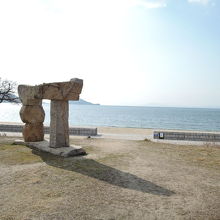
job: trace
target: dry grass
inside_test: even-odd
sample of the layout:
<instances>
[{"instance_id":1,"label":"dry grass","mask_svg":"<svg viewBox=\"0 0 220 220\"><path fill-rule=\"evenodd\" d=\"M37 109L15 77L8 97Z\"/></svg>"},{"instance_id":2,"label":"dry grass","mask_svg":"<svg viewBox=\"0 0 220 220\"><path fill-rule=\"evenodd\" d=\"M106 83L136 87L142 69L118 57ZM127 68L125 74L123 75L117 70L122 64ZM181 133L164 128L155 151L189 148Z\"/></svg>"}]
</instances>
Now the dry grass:
<instances>
[{"instance_id":1,"label":"dry grass","mask_svg":"<svg viewBox=\"0 0 220 220\"><path fill-rule=\"evenodd\" d=\"M1 144L0 147L0 158L1 164L6 165L16 165L29 164L33 164L38 162L42 162L42 159L34 154L33 155L31 149L28 148L23 146L6 144Z\"/></svg>"},{"instance_id":2,"label":"dry grass","mask_svg":"<svg viewBox=\"0 0 220 220\"><path fill-rule=\"evenodd\" d=\"M7 137L0 137L0 220L43 219L132 219L220 219L220 149L215 146L181 146L166 144L160 144L147 141L137 141L84 138L74 139L72 143L83 146L89 155L83 157L67 158L60 158L38 152L34 152L28 147L12 145L13 138Z\"/></svg>"},{"instance_id":3,"label":"dry grass","mask_svg":"<svg viewBox=\"0 0 220 220\"><path fill-rule=\"evenodd\" d=\"M164 144L152 143L151 141L151 144L141 141L140 144L141 149L145 146L149 146L148 150L152 150L155 152L163 152L163 155L166 155L173 159L180 160L184 160L184 162L189 162L199 166L209 168L213 168L219 170L220 168L220 146L219 146L214 143L207 143L200 145L202 146L192 145L182 145Z\"/></svg>"}]
</instances>

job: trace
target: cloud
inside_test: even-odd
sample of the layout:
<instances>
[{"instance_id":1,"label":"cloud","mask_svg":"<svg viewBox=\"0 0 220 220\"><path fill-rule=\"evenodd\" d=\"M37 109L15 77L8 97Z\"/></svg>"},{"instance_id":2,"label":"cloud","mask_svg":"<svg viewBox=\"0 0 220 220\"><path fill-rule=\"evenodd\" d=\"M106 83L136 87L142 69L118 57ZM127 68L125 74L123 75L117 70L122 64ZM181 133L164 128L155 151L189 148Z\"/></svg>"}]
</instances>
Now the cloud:
<instances>
[{"instance_id":1,"label":"cloud","mask_svg":"<svg viewBox=\"0 0 220 220\"><path fill-rule=\"evenodd\" d=\"M135 0L133 1L134 5L139 6L146 7L144 8L151 9L162 8L167 6L167 5L165 0L149 0L151 1L147 0Z\"/></svg>"},{"instance_id":2,"label":"cloud","mask_svg":"<svg viewBox=\"0 0 220 220\"><path fill-rule=\"evenodd\" d=\"M206 5L212 1L210 0L188 0L189 3L197 3L201 4Z\"/></svg>"}]
</instances>

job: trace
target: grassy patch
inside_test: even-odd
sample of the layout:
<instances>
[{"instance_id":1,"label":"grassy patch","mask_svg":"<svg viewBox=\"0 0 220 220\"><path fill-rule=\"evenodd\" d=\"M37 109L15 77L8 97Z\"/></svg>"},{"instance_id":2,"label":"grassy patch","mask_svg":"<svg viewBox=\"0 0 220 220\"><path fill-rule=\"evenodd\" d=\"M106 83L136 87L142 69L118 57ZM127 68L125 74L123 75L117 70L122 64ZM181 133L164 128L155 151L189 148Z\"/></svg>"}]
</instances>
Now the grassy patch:
<instances>
[{"instance_id":1,"label":"grassy patch","mask_svg":"<svg viewBox=\"0 0 220 220\"><path fill-rule=\"evenodd\" d=\"M220 169L220 148L219 148L214 145L196 146L190 145L177 145L171 144L157 143L142 141L139 142L139 147L141 148L142 152L143 153L147 152L160 153L161 158L163 156L171 158L174 160L180 160L189 162L200 166L218 169Z\"/></svg>"},{"instance_id":2,"label":"grassy patch","mask_svg":"<svg viewBox=\"0 0 220 220\"><path fill-rule=\"evenodd\" d=\"M28 148L25 146L20 145L4 144L0 144L0 163L6 165L13 165L26 164L30 164L38 162L41 162L42 160L40 157L32 153L32 150Z\"/></svg>"},{"instance_id":3,"label":"grassy patch","mask_svg":"<svg viewBox=\"0 0 220 220\"><path fill-rule=\"evenodd\" d=\"M107 154L104 156L98 159L99 162L109 164L120 165L118 164L122 165L123 162L123 164L126 163L126 159L125 161L126 158L130 158L127 154L123 153L124 154L116 154L110 153L108 154Z\"/></svg>"},{"instance_id":4,"label":"grassy patch","mask_svg":"<svg viewBox=\"0 0 220 220\"><path fill-rule=\"evenodd\" d=\"M213 168L220 169L220 149L213 147L194 147L190 148L190 151L182 152L180 154L183 158L189 161L191 161L198 164L202 166Z\"/></svg>"}]
</instances>

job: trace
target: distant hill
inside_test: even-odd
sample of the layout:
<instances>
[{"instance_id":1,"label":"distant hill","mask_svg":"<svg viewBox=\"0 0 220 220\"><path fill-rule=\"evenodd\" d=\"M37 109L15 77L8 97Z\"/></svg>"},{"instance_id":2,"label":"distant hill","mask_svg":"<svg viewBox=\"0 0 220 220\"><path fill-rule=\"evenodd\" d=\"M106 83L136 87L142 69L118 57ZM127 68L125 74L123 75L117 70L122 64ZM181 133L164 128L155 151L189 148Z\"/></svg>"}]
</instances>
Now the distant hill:
<instances>
[{"instance_id":1,"label":"distant hill","mask_svg":"<svg viewBox=\"0 0 220 220\"><path fill-rule=\"evenodd\" d=\"M86 101L82 99L77 100L79 101L69 101L69 104L73 104L86 105L101 105L99 104L94 104L90 102ZM13 99L14 98L18 98L17 103L21 103L20 98L19 100L18 96L12 94ZM9 101L3 101L3 103L7 103ZM47 103L45 102L44 101L43 99L43 102L44 103Z\"/></svg>"},{"instance_id":2,"label":"distant hill","mask_svg":"<svg viewBox=\"0 0 220 220\"><path fill-rule=\"evenodd\" d=\"M13 102L15 103L21 103L21 102L18 96L14 95L15 94L10 94L10 97L13 99L18 99ZM12 103L10 101L4 100L3 99L3 103Z\"/></svg>"},{"instance_id":3,"label":"distant hill","mask_svg":"<svg viewBox=\"0 0 220 220\"><path fill-rule=\"evenodd\" d=\"M73 104L86 105L101 105L99 104L94 104L90 102L86 101L82 99L77 100L79 101L69 101L69 104Z\"/></svg>"}]
</instances>

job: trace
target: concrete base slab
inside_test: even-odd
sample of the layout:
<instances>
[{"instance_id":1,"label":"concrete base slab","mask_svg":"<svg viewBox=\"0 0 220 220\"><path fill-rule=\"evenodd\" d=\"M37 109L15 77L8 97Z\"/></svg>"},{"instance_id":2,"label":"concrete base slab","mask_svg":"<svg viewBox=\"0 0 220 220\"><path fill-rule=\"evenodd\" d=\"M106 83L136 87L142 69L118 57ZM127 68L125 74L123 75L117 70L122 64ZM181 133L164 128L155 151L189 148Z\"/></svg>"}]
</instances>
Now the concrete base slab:
<instances>
[{"instance_id":1,"label":"concrete base slab","mask_svg":"<svg viewBox=\"0 0 220 220\"><path fill-rule=\"evenodd\" d=\"M14 141L13 144L14 145L25 145L25 144L24 140L18 139Z\"/></svg>"},{"instance_id":2,"label":"concrete base slab","mask_svg":"<svg viewBox=\"0 0 220 220\"><path fill-rule=\"evenodd\" d=\"M81 147L76 145L67 147L53 148L49 147L49 142L45 140L46 141L34 142L25 142L20 140L16 140L14 143L14 144L25 145L33 149L35 149L44 152L50 153L57 156L66 157L78 156L82 155L86 155L86 154L85 150Z\"/></svg>"}]
</instances>

